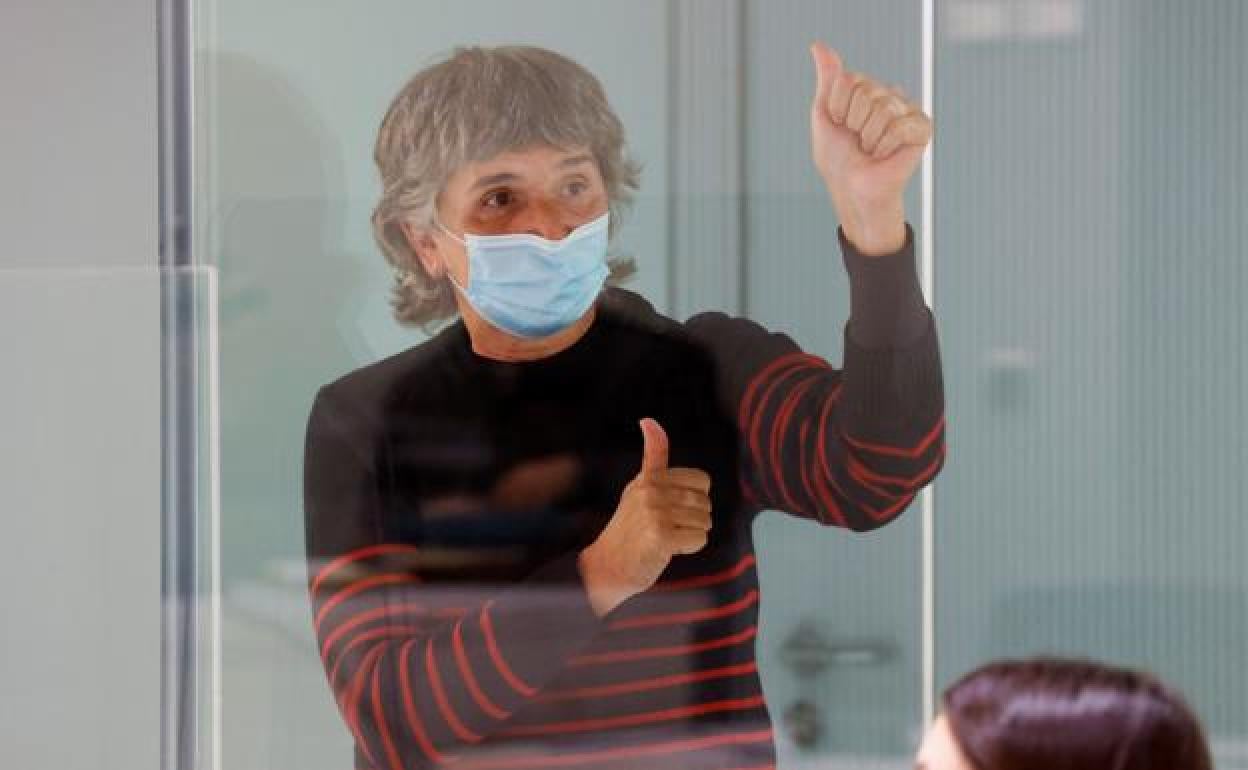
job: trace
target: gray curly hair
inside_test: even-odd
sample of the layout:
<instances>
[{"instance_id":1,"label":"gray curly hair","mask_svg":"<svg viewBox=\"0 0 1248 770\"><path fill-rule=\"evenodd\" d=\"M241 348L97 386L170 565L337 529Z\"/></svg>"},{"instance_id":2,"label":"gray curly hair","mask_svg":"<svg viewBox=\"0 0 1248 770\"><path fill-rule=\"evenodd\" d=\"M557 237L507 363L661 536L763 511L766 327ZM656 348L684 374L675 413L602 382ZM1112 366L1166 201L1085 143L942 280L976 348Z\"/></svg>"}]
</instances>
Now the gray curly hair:
<instances>
[{"instance_id":1,"label":"gray curly hair","mask_svg":"<svg viewBox=\"0 0 1248 770\"><path fill-rule=\"evenodd\" d=\"M392 101L378 131L374 158L381 177L382 194L372 216L373 235L390 265L395 269L392 304L398 323L426 328L455 315L457 308L449 280L429 275L410 246L401 226L405 223L416 230L433 227L437 196L452 174L466 164L487 160L501 153L543 145L556 148L587 147L595 158L608 194L612 235L639 184L640 166L627 155L622 124L609 105L600 82L580 64L552 51L529 46L457 47L449 57L415 74ZM636 271L633 259L611 258L609 283L618 283Z\"/></svg>"}]
</instances>

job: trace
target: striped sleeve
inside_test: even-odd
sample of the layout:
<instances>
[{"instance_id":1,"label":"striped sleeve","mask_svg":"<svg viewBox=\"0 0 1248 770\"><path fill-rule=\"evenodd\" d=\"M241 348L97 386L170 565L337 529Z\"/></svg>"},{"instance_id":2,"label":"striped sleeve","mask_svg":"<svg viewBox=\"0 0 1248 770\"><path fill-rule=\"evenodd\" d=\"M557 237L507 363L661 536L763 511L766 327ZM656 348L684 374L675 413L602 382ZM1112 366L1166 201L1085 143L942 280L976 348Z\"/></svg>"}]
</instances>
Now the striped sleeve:
<instances>
[{"instance_id":1,"label":"striped sleeve","mask_svg":"<svg viewBox=\"0 0 1248 770\"><path fill-rule=\"evenodd\" d=\"M513 713L538 696L544 686L583 648L601 627L581 583L574 553L549 562L527 580L486 596L465 596L422 581L421 566L429 561L419 543L387 542L381 535L379 490L369 447L323 389L313 409L306 439L304 497L312 616L319 651L335 700L363 758L376 770L406 770L441 767L490 735L502 732Z\"/></svg>"},{"instance_id":2,"label":"striped sleeve","mask_svg":"<svg viewBox=\"0 0 1248 770\"><path fill-rule=\"evenodd\" d=\"M851 318L845 329L843 368L838 370L821 357L803 352L789 336L769 332L751 321L713 313L696 316L686 324L716 358L721 401L735 416L740 435L743 494L759 508L780 510L830 525L862 531L878 528L898 516L942 467L945 454L944 398L939 351L934 322L917 289L913 264L913 235L907 225L907 246L897 254L868 258L856 253L842 235L841 242L851 282Z\"/></svg>"}]
</instances>

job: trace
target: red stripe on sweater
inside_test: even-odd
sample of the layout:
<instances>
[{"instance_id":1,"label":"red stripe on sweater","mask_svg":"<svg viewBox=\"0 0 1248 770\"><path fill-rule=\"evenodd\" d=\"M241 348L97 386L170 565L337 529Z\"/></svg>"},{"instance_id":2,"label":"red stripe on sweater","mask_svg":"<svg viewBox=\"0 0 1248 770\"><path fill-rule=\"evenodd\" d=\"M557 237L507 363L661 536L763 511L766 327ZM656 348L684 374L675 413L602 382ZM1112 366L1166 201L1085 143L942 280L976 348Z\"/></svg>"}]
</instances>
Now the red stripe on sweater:
<instances>
[{"instance_id":1,"label":"red stripe on sweater","mask_svg":"<svg viewBox=\"0 0 1248 770\"><path fill-rule=\"evenodd\" d=\"M537 689L528 685L517 676L505 662L498 647L492 623L488 611L491 603L487 603L482 609L479 620L486 642L489 654L497 670L510 686L520 694L527 697L531 697L537 693Z\"/></svg>"},{"instance_id":2,"label":"red stripe on sweater","mask_svg":"<svg viewBox=\"0 0 1248 770\"><path fill-rule=\"evenodd\" d=\"M351 649L363 643L381 638L386 638L405 635L417 632L418 628L407 626L384 626L369 631L354 638L343 648L332 667L329 676L331 686L335 686L340 668L346 660Z\"/></svg>"},{"instance_id":3,"label":"red stripe on sweater","mask_svg":"<svg viewBox=\"0 0 1248 770\"><path fill-rule=\"evenodd\" d=\"M847 455L847 465L850 477L853 480L862 487L886 501L895 501L901 495L906 493L902 491L886 490L865 478L858 472L861 467L861 465L855 461L852 455Z\"/></svg>"},{"instance_id":4,"label":"red stripe on sweater","mask_svg":"<svg viewBox=\"0 0 1248 770\"><path fill-rule=\"evenodd\" d=\"M757 406L750 415L746 427L752 461L759 467L763 466L764 454L761 447L761 431L767 403L771 398L774 391L787 379L793 375L808 371L813 367L796 366L772 377Z\"/></svg>"},{"instance_id":5,"label":"red stripe on sweater","mask_svg":"<svg viewBox=\"0 0 1248 770\"><path fill-rule=\"evenodd\" d=\"M748 478L748 474L746 469L742 469L739 474L740 478L740 485L743 501L749 508L761 508L763 504L758 494L754 489Z\"/></svg>"},{"instance_id":6,"label":"red stripe on sweater","mask_svg":"<svg viewBox=\"0 0 1248 770\"><path fill-rule=\"evenodd\" d=\"M386 756L392 770L404 770L390 733L381 700L379 683L380 665L374 667L372 681L372 705L374 716L383 745Z\"/></svg>"},{"instance_id":7,"label":"red stripe on sweater","mask_svg":"<svg viewBox=\"0 0 1248 770\"><path fill-rule=\"evenodd\" d=\"M939 435L945 425L945 418L943 414L929 432L921 438L918 444L912 447L903 447L875 444L857 440L846 434L842 434L845 441L856 448L880 454L912 459L919 457Z\"/></svg>"},{"instance_id":8,"label":"red stripe on sweater","mask_svg":"<svg viewBox=\"0 0 1248 770\"><path fill-rule=\"evenodd\" d=\"M824 474L819 473L816 467L815 482L819 490L821 503L832 515L834 524L843 527L847 526L847 520L844 514L827 485L828 477L827 473L828 465L825 438L828 434L828 422L833 408L836 404L840 394L841 389L839 383L825 403L820 414L818 431L817 454L820 468L824 469Z\"/></svg>"},{"instance_id":9,"label":"red stripe on sweater","mask_svg":"<svg viewBox=\"0 0 1248 770\"><path fill-rule=\"evenodd\" d=\"M895 499L893 503L882 510L877 510L864 503L859 505L869 516L874 522L885 522L889 520L911 503L916 495L917 491L912 491L899 497L894 493L884 492L869 484L863 484L866 488L889 499ZM929 477L934 475L944 457L944 451L943 447L938 455L920 474L918 478ZM844 496L846 495L825 465L829 480L836 489ZM853 461L851 457L849 470L852 478L859 483L864 483L854 476Z\"/></svg>"},{"instance_id":10,"label":"red stripe on sweater","mask_svg":"<svg viewBox=\"0 0 1248 770\"><path fill-rule=\"evenodd\" d=\"M818 514L818 496L812 485L808 468L807 443L809 428L809 418L803 420L799 428L799 463L800 479L806 499L814 503L816 517L822 519Z\"/></svg>"},{"instance_id":11,"label":"red stripe on sweater","mask_svg":"<svg viewBox=\"0 0 1248 770\"><path fill-rule=\"evenodd\" d=\"M889 520L898 512L908 506L914 497L914 492L900 498L896 502L882 510L877 510L864 502L859 501L856 506L863 510L875 522L884 522ZM825 465L824 471L828 471L827 479L837 493L847 500L853 500L841 487Z\"/></svg>"},{"instance_id":12,"label":"red stripe on sweater","mask_svg":"<svg viewBox=\"0 0 1248 770\"><path fill-rule=\"evenodd\" d=\"M432 638L426 639L425 652L425 667L431 691L441 714L454 733L460 740L470 743L478 743L483 737L471 731L462 723L454 712L445 692L441 678L434 658Z\"/></svg>"},{"instance_id":13,"label":"red stripe on sweater","mask_svg":"<svg viewBox=\"0 0 1248 770\"><path fill-rule=\"evenodd\" d=\"M591 687L551 691L538 696L538 702L555 702L607 696L666 688L684 684L746 675L757 672L756 661L749 662L704 670Z\"/></svg>"},{"instance_id":14,"label":"red stripe on sweater","mask_svg":"<svg viewBox=\"0 0 1248 770\"><path fill-rule=\"evenodd\" d=\"M399 673L402 699L405 717L408 726L417 743L428 759L436 763L444 763L447 758L437 751L429 737L425 731L414 703L410 687L410 677L408 664L409 656L409 648L415 644L417 640L409 640L399 649Z\"/></svg>"},{"instance_id":15,"label":"red stripe on sweater","mask_svg":"<svg viewBox=\"0 0 1248 770\"><path fill-rule=\"evenodd\" d=\"M591 731L676 720L699 715L729 711L738 711L761 707L765 702L762 694L744 698L713 701L705 703L621 716L514 727L502 731L509 736L529 736Z\"/></svg>"},{"instance_id":16,"label":"red stripe on sweater","mask_svg":"<svg viewBox=\"0 0 1248 770\"><path fill-rule=\"evenodd\" d=\"M901 487L905 490L911 490L924 484L931 480L931 476L935 473L945 455L945 450L942 446L936 458L912 477L894 477L876 473L851 455L849 457L849 464L851 475L861 483L879 494L888 497L895 497L898 492L887 492L871 486L867 483L872 481Z\"/></svg>"},{"instance_id":17,"label":"red stripe on sweater","mask_svg":"<svg viewBox=\"0 0 1248 770\"><path fill-rule=\"evenodd\" d=\"M794 411L802 396L816 382L815 378L810 378L795 386L782 403L772 426L770 454L770 467L772 475L780 492L781 499L791 512L801 508L792 498L788 490L785 478L784 467L780 457L784 441L787 435L788 426Z\"/></svg>"},{"instance_id":18,"label":"red stripe on sweater","mask_svg":"<svg viewBox=\"0 0 1248 770\"><path fill-rule=\"evenodd\" d=\"M785 371L778 371L770 380L760 399L757 407L748 413L746 420L740 427L747 436L751 460L756 464L761 464L762 454L760 443L761 418L765 412L765 406L772 393L784 379L803 370L798 366L791 366Z\"/></svg>"},{"instance_id":19,"label":"red stripe on sweater","mask_svg":"<svg viewBox=\"0 0 1248 770\"><path fill-rule=\"evenodd\" d=\"M681 645L632 649L582 655L572 658L568 663L572 666L584 666L623 662L660 657L671 657L731 646L754 639L757 632L757 625L752 625L742 631L717 639Z\"/></svg>"},{"instance_id":20,"label":"red stripe on sweater","mask_svg":"<svg viewBox=\"0 0 1248 770\"><path fill-rule=\"evenodd\" d=\"M729 604L713 608L672 613L634 616L616 621L607 626L609 631L616 631L626 629L693 622L724 617L743 611L757 602L758 596L757 590L751 589L741 598Z\"/></svg>"},{"instance_id":21,"label":"red stripe on sweater","mask_svg":"<svg viewBox=\"0 0 1248 770\"><path fill-rule=\"evenodd\" d=\"M365 623L394 614L401 614L407 612L417 612L425 609L423 605L412 603L408 603L392 607L387 606L367 611L352 617L352 619L339 625L332 633L327 636L321 646L320 652L322 659L327 661L328 653L333 644L349 631Z\"/></svg>"},{"instance_id":22,"label":"red stripe on sweater","mask_svg":"<svg viewBox=\"0 0 1248 770\"><path fill-rule=\"evenodd\" d=\"M665 592L699 588L726 582L744 573L747 569L755 564L756 560L752 552L743 557L733 566L722 571L706 575L677 580L666 581L658 583L649 590L653 592Z\"/></svg>"},{"instance_id":23,"label":"red stripe on sweater","mask_svg":"<svg viewBox=\"0 0 1248 770\"><path fill-rule=\"evenodd\" d=\"M823 472L822 476L842 498L848 501L855 499L845 493L834 476L826 453L826 441L820 439L819 444L819 454L820 466ZM859 501L858 506L875 522L885 521L893 514L905 507L913 498L912 494L902 498L892 505L882 511L877 511L865 503ZM821 417L821 436L826 436L826 422L830 409L826 408Z\"/></svg>"},{"instance_id":24,"label":"red stripe on sweater","mask_svg":"<svg viewBox=\"0 0 1248 770\"><path fill-rule=\"evenodd\" d=\"M872 515L877 522L887 521L893 518L899 512L908 506L913 500L916 495L912 493L904 496L895 503L882 510L877 512L867 508L868 513Z\"/></svg>"},{"instance_id":25,"label":"red stripe on sweater","mask_svg":"<svg viewBox=\"0 0 1248 770\"><path fill-rule=\"evenodd\" d=\"M738 424L743 430L749 425L754 409L753 401L761 384L777 374L785 367L799 364L803 362L822 368L830 368L827 362L817 357L803 352L799 351L785 354L772 361L751 378L743 395L738 414Z\"/></svg>"},{"instance_id":26,"label":"red stripe on sweater","mask_svg":"<svg viewBox=\"0 0 1248 770\"><path fill-rule=\"evenodd\" d=\"M495 705L484 693L470 667L462 640L462 621L455 624L452 639L453 652L464 682L471 695L481 709L488 715L498 721L509 717L509 712Z\"/></svg>"},{"instance_id":27,"label":"red stripe on sweater","mask_svg":"<svg viewBox=\"0 0 1248 770\"><path fill-rule=\"evenodd\" d=\"M886 499L894 499L909 488L914 482L904 479L884 476L873 472L852 454L847 454L847 463L851 478L876 494ZM902 490L885 490L876 483L902 487Z\"/></svg>"},{"instance_id":28,"label":"red stripe on sweater","mask_svg":"<svg viewBox=\"0 0 1248 770\"><path fill-rule=\"evenodd\" d=\"M386 553L415 553L419 550L414 546L402 544L376 544L351 551L346 554L336 558L318 571L311 585L310 592L316 593L323 581L327 579L330 574L350 563Z\"/></svg>"},{"instance_id":29,"label":"red stripe on sweater","mask_svg":"<svg viewBox=\"0 0 1248 770\"><path fill-rule=\"evenodd\" d=\"M364 674L385 649L384 643L376 646L365 654L360 666L354 674L352 682L348 685L342 706L345 719L350 729L357 739L358 744L372 765L378 764L367 744L359 725L358 712L358 703L361 698L365 684Z\"/></svg>"},{"instance_id":30,"label":"red stripe on sweater","mask_svg":"<svg viewBox=\"0 0 1248 770\"><path fill-rule=\"evenodd\" d=\"M700 738L671 741L574 754L551 755L546 753L525 757L513 757L476 761L459 766L465 770L502 770L506 768L542 768L604 762L632 757L690 752L720 746L773 741L773 732L768 729L749 732L724 734Z\"/></svg>"},{"instance_id":31,"label":"red stripe on sweater","mask_svg":"<svg viewBox=\"0 0 1248 770\"><path fill-rule=\"evenodd\" d=\"M392 584L408 584L420 582L403 573L391 573L372 577L353 583L346 588L332 595L320 609L315 618L314 625L318 635L320 631L320 627L326 616L340 603L357 594L375 587Z\"/></svg>"},{"instance_id":32,"label":"red stripe on sweater","mask_svg":"<svg viewBox=\"0 0 1248 770\"><path fill-rule=\"evenodd\" d=\"M842 510L829 486L828 481L817 467L814 477L814 484L819 493L820 507L831 515L831 522L821 516L820 520L825 523L830 523L836 526L847 527L848 523Z\"/></svg>"}]
</instances>

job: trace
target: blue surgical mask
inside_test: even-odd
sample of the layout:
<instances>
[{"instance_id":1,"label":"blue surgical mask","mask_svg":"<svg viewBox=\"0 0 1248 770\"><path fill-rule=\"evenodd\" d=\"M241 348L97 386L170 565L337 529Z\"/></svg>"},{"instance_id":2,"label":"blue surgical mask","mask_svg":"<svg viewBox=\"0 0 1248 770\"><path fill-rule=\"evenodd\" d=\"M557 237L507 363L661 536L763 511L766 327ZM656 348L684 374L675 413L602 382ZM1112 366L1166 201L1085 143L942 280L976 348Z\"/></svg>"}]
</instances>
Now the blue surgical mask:
<instances>
[{"instance_id":1,"label":"blue surgical mask","mask_svg":"<svg viewBox=\"0 0 1248 770\"><path fill-rule=\"evenodd\" d=\"M568 328L586 313L599 296L608 274L606 259L609 212L577 228L562 240L554 241L530 234L484 235L465 234L462 239L437 222L446 233L465 245L469 262L468 287L462 286L451 277L452 282L478 314L494 326L512 335L527 338L546 337Z\"/></svg>"}]
</instances>

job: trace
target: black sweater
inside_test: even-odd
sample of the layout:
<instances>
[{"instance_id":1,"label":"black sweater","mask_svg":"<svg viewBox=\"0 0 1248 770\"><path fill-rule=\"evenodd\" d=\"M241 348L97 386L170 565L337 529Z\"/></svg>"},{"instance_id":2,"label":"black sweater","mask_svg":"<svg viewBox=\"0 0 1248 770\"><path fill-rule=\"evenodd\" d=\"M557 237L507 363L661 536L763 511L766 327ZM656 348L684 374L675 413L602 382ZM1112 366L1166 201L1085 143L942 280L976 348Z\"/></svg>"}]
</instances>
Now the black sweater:
<instances>
[{"instance_id":1,"label":"black sweater","mask_svg":"<svg viewBox=\"0 0 1248 770\"><path fill-rule=\"evenodd\" d=\"M756 669L754 647L759 597L750 525L758 511L774 508L827 525L869 530L894 519L940 468L944 455L943 393L936 333L915 278L912 231L907 227L907 244L899 253L869 259L840 237L851 282L851 313L841 370L748 320L704 313L682 324L663 317L637 295L614 288L604 293L590 331L571 348L537 362L501 363L475 355L462 322L404 353L363 368L320 390L308 422L305 474L306 533L315 628L331 687L356 743L356 767L383 770L442 767L487 768L763 768L775 763L771 727ZM696 555L675 557L656 585L598 619L589 604L575 558L602 530L641 463L643 416L657 419L671 438L671 465L704 469L712 478L713 525L708 545Z\"/></svg>"}]
</instances>

